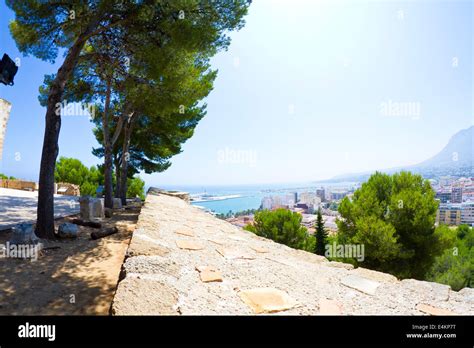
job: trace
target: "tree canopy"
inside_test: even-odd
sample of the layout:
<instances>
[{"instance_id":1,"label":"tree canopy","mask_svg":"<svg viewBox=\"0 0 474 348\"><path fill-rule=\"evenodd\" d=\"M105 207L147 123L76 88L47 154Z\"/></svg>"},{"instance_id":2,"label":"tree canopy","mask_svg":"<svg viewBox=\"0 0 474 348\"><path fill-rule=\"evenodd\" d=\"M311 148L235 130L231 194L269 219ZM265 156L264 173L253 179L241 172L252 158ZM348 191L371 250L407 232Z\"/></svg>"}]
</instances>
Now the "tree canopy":
<instances>
[{"instance_id":1,"label":"tree canopy","mask_svg":"<svg viewBox=\"0 0 474 348\"><path fill-rule=\"evenodd\" d=\"M98 186L104 185L104 179L103 170L102 170L96 166L86 167L80 160L73 158L60 157L60 158L56 165L55 176L55 181L59 183L59 182L75 184L80 186L80 191L82 196L95 196L97 191ZM144 200L144 189L145 185L144 181L137 176L128 178L129 185L126 195L129 198L139 197Z\"/></svg>"},{"instance_id":2,"label":"tree canopy","mask_svg":"<svg viewBox=\"0 0 474 348\"><path fill-rule=\"evenodd\" d=\"M256 212L254 218L255 223L247 225L245 229L263 237L271 239L279 243L284 244L290 247L298 249L303 249L309 251L313 251L314 247L314 238L308 235L307 229L303 226L301 226L302 216L298 213L292 212L286 209L281 208L273 211L265 210Z\"/></svg>"},{"instance_id":3,"label":"tree canopy","mask_svg":"<svg viewBox=\"0 0 474 348\"><path fill-rule=\"evenodd\" d=\"M56 106L64 100L66 87L74 75L83 72L84 77L96 78L92 85L106 88L104 93L98 93L96 88L90 89L87 79L81 80L79 93L94 95L91 99L102 102L102 123L104 138L104 170L106 193L106 206L111 205L112 151L109 111L121 100L113 93L129 84L125 74L115 82L115 72L121 72L124 56L139 63L134 67L142 66L144 74L142 78L150 84L157 81L161 67L184 52L193 52L194 65L207 64L209 58L222 49L226 49L230 42L228 33L244 26L244 18L251 0L235 0L205 1L195 0L109 1L101 0L91 1L67 0L59 2L7 0L7 5L15 12L15 18L10 24L10 30L21 52L53 63L61 49L65 49L65 58L58 70L50 79L45 90L46 119L40 171L36 232L41 238L54 238L54 176L56 159L59 152L58 142L61 125L61 116ZM123 158L128 152L129 141L124 141ZM196 108L196 104L190 102L189 108ZM124 101L130 101L129 94Z\"/></svg>"},{"instance_id":4,"label":"tree canopy","mask_svg":"<svg viewBox=\"0 0 474 348\"><path fill-rule=\"evenodd\" d=\"M339 207L341 218L337 220L338 228L338 244L365 244L365 259L359 265L369 268L391 273L401 278L413 277L419 279L423 279L435 260L451 243L448 237L435 230L435 222L438 205L435 199L435 194L428 181L423 179L420 175L415 175L409 172L402 172L391 175L376 172L354 194L352 199L344 198Z\"/></svg>"},{"instance_id":5,"label":"tree canopy","mask_svg":"<svg viewBox=\"0 0 474 348\"><path fill-rule=\"evenodd\" d=\"M72 158L61 157L57 163L55 173L55 181L79 185L81 185L89 179L89 170L80 160Z\"/></svg>"},{"instance_id":6,"label":"tree canopy","mask_svg":"<svg viewBox=\"0 0 474 348\"><path fill-rule=\"evenodd\" d=\"M453 290L457 291L465 287L474 287L474 229L466 225L461 225L455 229L453 229L445 225L438 226L440 234L450 236L454 241L453 245L445 250L441 256L437 257L426 278L428 280L450 285Z\"/></svg>"}]
</instances>

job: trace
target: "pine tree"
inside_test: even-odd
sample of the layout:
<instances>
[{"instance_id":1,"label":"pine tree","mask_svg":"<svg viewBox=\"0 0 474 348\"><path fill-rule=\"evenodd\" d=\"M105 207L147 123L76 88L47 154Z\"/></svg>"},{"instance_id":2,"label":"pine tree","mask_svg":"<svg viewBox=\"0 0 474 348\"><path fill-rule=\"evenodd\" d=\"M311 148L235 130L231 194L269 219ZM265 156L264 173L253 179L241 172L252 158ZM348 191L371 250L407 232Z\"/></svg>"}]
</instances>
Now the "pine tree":
<instances>
[{"instance_id":1,"label":"pine tree","mask_svg":"<svg viewBox=\"0 0 474 348\"><path fill-rule=\"evenodd\" d=\"M364 259L360 262L354 258L355 265L383 272L390 273L400 278L425 279L426 274L432 266L437 256L440 256L449 245L443 233L438 233L435 225L438 206L431 184L419 174L402 171L392 175L376 172L356 191L351 199L345 197L341 202L338 209L341 216L336 222L338 226L337 244L357 244L364 245Z\"/></svg>"},{"instance_id":2,"label":"pine tree","mask_svg":"<svg viewBox=\"0 0 474 348\"><path fill-rule=\"evenodd\" d=\"M319 209L318 208L317 216L317 220L315 236L316 240L315 247L315 253L319 255L324 255L325 251L325 247L328 235L326 231L324 226L324 222L322 218L321 210Z\"/></svg>"},{"instance_id":3,"label":"pine tree","mask_svg":"<svg viewBox=\"0 0 474 348\"><path fill-rule=\"evenodd\" d=\"M154 56L154 50L159 49L164 45L175 45L176 51L181 52L185 46L203 54L205 59L228 47L230 40L228 33L243 27L250 0L190 1L153 0L149 1L112 1L100 0L90 1L66 0L58 2L42 1L26 1L6 0L7 6L15 12L15 19L8 25L20 52L47 61L54 62L60 52L64 50L65 58L51 82L46 103L45 129L40 169L36 233L41 238L54 239L54 176L56 160L59 152L58 142L61 126L61 115L57 111L57 105L63 102L66 85L73 75L83 53L90 47L103 48L100 39L107 36L114 47L123 49L137 38L146 38L141 45L149 49L150 57ZM110 204L110 162L111 148L110 144L105 149L109 174L106 179ZM106 81L107 89L104 105L109 105L112 89L111 81ZM108 107L104 112L104 124L108 125Z\"/></svg>"}]
</instances>

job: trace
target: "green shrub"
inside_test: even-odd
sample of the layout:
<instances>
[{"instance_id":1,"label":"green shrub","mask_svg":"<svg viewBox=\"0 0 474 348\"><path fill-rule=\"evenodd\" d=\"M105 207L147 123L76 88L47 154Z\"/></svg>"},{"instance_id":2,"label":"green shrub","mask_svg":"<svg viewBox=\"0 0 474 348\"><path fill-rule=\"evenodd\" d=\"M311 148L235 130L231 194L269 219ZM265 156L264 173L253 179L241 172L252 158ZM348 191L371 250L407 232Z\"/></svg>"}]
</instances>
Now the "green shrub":
<instances>
[{"instance_id":1,"label":"green shrub","mask_svg":"<svg viewBox=\"0 0 474 348\"><path fill-rule=\"evenodd\" d=\"M132 198L138 197L143 200L145 199L145 191L144 193L145 182L139 177L135 177L131 179L127 179L127 197Z\"/></svg>"},{"instance_id":2,"label":"green shrub","mask_svg":"<svg viewBox=\"0 0 474 348\"><path fill-rule=\"evenodd\" d=\"M278 209L274 211L265 210L256 212L254 217L255 223L252 225L247 225L245 229L263 237L271 239L279 243L284 244L290 247L309 251L313 252L315 242L314 237L308 235L307 229L301 225L302 216L298 213L292 212L286 209Z\"/></svg>"}]
</instances>

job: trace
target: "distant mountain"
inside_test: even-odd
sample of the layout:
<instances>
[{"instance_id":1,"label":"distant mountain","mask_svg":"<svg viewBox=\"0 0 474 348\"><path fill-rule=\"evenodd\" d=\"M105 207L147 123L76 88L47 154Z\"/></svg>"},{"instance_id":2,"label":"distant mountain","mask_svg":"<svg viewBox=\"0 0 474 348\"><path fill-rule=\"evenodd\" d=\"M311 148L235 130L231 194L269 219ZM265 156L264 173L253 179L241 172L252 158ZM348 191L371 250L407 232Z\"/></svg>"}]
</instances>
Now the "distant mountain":
<instances>
[{"instance_id":1,"label":"distant mountain","mask_svg":"<svg viewBox=\"0 0 474 348\"><path fill-rule=\"evenodd\" d=\"M434 178L447 175L458 176L474 176L473 163L474 165L474 126L460 131L453 135L446 146L437 154L431 158L415 165L378 170L390 174L403 170L408 170L422 175L427 178ZM340 182L366 181L373 172L358 173L339 175L327 180L323 180L318 182L331 182L335 183Z\"/></svg>"},{"instance_id":2,"label":"distant mountain","mask_svg":"<svg viewBox=\"0 0 474 348\"><path fill-rule=\"evenodd\" d=\"M469 128L462 130L452 136L447 145L437 154L431 158L415 166L421 168L444 168L448 167L452 168L454 167L459 168L468 167L472 167L474 160L473 142L474 136L474 125Z\"/></svg>"}]
</instances>

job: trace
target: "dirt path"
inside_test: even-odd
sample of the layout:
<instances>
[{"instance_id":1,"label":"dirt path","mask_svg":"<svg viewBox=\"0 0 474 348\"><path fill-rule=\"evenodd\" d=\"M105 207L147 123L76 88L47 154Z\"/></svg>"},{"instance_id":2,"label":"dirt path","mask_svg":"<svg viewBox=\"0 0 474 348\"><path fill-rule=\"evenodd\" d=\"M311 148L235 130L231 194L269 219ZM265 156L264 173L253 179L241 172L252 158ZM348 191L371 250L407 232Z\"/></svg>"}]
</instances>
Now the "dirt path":
<instances>
[{"instance_id":1,"label":"dirt path","mask_svg":"<svg viewBox=\"0 0 474 348\"><path fill-rule=\"evenodd\" d=\"M108 315L110 307L116 288L127 248L139 214L140 208L116 211L111 219L107 219L103 225L107 227L118 226L119 233L97 240L90 240L90 234L94 229L87 227L79 226L80 231L77 240L58 240L44 243L44 247L37 261L25 260L10 258L0 258L0 315ZM0 243L4 244L9 240L11 232L0 232ZM56 221L56 224L70 220L74 217L68 217Z\"/></svg>"}]
</instances>

